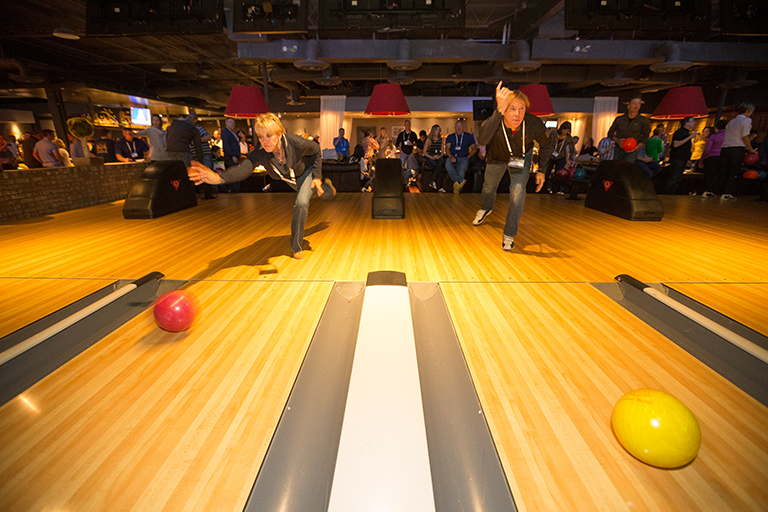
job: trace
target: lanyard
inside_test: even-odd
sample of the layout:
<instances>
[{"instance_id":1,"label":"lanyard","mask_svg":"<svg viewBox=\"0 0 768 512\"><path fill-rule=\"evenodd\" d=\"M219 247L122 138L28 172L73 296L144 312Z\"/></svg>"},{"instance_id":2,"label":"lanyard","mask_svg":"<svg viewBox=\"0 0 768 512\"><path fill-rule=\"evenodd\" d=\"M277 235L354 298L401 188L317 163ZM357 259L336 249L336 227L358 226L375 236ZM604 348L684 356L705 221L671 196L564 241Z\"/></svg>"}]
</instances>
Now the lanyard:
<instances>
[{"instance_id":1,"label":"lanyard","mask_svg":"<svg viewBox=\"0 0 768 512\"><path fill-rule=\"evenodd\" d=\"M502 117L502 127L506 142L510 155L512 157L512 151L510 143L508 137L506 133L506 126ZM522 154L525 155L525 121L523 118L522 126L523 124L522 135Z\"/></svg>"}]
</instances>

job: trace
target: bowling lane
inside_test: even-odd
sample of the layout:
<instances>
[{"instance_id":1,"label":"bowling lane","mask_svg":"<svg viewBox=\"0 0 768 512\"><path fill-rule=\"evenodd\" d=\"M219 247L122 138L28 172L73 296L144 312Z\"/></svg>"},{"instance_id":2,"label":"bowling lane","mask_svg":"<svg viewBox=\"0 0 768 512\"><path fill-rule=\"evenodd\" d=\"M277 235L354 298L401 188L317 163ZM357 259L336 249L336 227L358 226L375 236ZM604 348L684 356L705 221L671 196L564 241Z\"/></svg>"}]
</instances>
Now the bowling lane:
<instances>
[{"instance_id":1,"label":"bowling lane","mask_svg":"<svg viewBox=\"0 0 768 512\"><path fill-rule=\"evenodd\" d=\"M768 410L588 284L445 284L441 286L519 510L598 510L602 511L671 510L768 511L768 434L763 426L768 422ZM613 405L626 391L647 386L675 395L692 410L701 425L702 445L696 460L682 469L664 470L650 467L630 456L615 439L610 422Z\"/></svg>"},{"instance_id":2,"label":"bowling lane","mask_svg":"<svg viewBox=\"0 0 768 512\"><path fill-rule=\"evenodd\" d=\"M768 337L768 285L762 284L740 284L730 283L704 284L670 283L665 285L675 290Z\"/></svg>"},{"instance_id":3,"label":"bowling lane","mask_svg":"<svg viewBox=\"0 0 768 512\"><path fill-rule=\"evenodd\" d=\"M0 511L55 510L100 511L106 510L185 511L242 510L316 325L332 287L332 282L299 283L233 282L196 282L189 287L202 304L202 311L195 326L186 333L169 334L155 327L151 310L147 310L0 409Z\"/></svg>"},{"instance_id":4,"label":"bowling lane","mask_svg":"<svg viewBox=\"0 0 768 512\"><path fill-rule=\"evenodd\" d=\"M0 278L0 338L5 336L86 296L114 282L110 279L34 279Z\"/></svg>"}]
</instances>

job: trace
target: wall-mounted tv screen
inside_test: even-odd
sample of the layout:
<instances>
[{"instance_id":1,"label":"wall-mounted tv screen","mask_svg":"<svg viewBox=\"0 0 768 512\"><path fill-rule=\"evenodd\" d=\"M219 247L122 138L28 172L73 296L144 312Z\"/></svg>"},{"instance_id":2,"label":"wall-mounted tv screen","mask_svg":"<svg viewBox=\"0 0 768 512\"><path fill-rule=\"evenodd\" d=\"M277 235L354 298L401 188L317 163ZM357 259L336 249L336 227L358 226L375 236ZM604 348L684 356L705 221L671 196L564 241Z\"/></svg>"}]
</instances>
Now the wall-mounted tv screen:
<instances>
[{"instance_id":1,"label":"wall-mounted tv screen","mask_svg":"<svg viewBox=\"0 0 768 512\"><path fill-rule=\"evenodd\" d=\"M546 121L545 122L545 126L547 129L556 128L558 127L557 120L548 120Z\"/></svg>"},{"instance_id":2,"label":"wall-mounted tv screen","mask_svg":"<svg viewBox=\"0 0 768 512\"><path fill-rule=\"evenodd\" d=\"M150 126L151 124L151 114L149 108L135 107L131 107L131 125Z\"/></svg>"}]
</instances>

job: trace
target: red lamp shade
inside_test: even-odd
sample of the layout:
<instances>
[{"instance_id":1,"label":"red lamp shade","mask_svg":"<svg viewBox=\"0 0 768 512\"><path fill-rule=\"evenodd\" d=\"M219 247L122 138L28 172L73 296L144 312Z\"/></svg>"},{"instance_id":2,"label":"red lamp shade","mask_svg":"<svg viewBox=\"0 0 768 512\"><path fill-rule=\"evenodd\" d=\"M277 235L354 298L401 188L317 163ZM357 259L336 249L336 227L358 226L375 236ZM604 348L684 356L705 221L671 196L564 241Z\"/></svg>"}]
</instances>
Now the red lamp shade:
<instances>
[{"instance_id":1,"label":"red lamp shade","mask_svg":"<svg viewBox=\"0 0 768 512\"><path fill-rule=\"evenodd\" d=\"M234 86L230 95L225 112L225 116L237 118L255 118L261 114L269 112L269 108L258 88L253 86Z\"/></svg>"},{"instance_id":2,"label":"red lamp shade","mask_svg":"<svg viewBox=\"0 0 768 512\"><path fill-rule=\"evenodd\" d=\"M701 86L687 86L670 89L656 109L651 117L654 119L682 119L688 117L700 118L708 116L708 111Z\"/></svg>"},{"instance_id":3,"label":"red lamp shade","mask_svg":"<svg viewBox=\"0 0 768 512\"><path fill-rule=\"evenodd\" d=\"M554 114L554 110L552 104L547 88L545 84L527 84L519 87L519 90L527 96L530 102L530 106L527 110L527 112L537 116L546 116Z\"/></svg>"},{"instance_id":4,"label":"red lamp shade","mask_svg":"<svg viewBox=\"0 0 768 512\"><path fill-rule=\"evenodd\" d=\"M378 84L375 86L366 109L365 114L369 115L390 116L403 115L410 114L410 110L404 96L399 84L384 83L386 84Z\"/></svg>"}]
</instances>

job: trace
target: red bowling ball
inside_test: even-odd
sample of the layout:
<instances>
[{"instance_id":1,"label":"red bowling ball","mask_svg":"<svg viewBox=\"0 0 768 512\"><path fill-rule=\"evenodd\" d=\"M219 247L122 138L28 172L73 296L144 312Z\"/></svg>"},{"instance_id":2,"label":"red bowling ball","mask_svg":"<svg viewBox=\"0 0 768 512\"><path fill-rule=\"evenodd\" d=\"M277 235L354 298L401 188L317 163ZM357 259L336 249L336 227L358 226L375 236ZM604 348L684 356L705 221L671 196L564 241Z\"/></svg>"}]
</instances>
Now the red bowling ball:
<instances>
[{"instance_id":1,"label":"red bowling ball","mask_svg":"<svg viewBox=\"0 0 768 512\"><path fill-rule=\"evenodd\" d=\"M637 144L637 140L633 137L629 137L624 139L621 145L621 147L624 151L629 152L633 151L636 148Z\"/></svg>"},{"instance_id":2,"label":"red bowling ball","mask_svg":"<svg viewBox=\"0 0 768 512\"><path fill-rule=\"evenodd\" d=\"M175 290L162 295L155 303L154 308L154 317L157 324L161 329L171 332L180 332L189 329L195 318L195 300L193 295L187 291Z\"/></svg>"},{"instance_id":3,"label":"red bowling ball","mask_svg":"<svg viewBox=\"0 0 768 512\"><path fill-rule=\"evenodd\" d=\"M758 171L754 170L749 170L745 172L744 171L743 177L746 179L756 179L760 176L759 175Z\"/></svg>"},{"instance_id":4,"label":"red bowling ball","mask_svg":"<svg viewBox=\"0 0 768 512\"><path fill-rule=\"evenodd\" d=\"M754 153L748 153L744 156L743 160L745 165L756 165L759 159L759 155Z\"/></svg>"}]
</instances>

